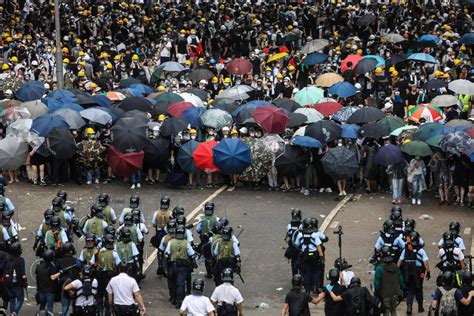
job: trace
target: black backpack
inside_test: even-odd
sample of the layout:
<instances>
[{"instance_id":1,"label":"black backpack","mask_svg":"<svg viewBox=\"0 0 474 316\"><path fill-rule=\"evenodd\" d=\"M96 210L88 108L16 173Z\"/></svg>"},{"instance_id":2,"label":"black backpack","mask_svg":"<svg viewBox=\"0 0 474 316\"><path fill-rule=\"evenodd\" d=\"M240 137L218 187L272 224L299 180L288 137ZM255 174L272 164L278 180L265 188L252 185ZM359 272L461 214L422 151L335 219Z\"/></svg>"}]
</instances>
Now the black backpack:
<instances>
[{"instance_id":1,"label":"black backpack","mask_svg":"<svg viewBox=\"0 0 474 316\"><path fill-rule=\"evenodd\" d=\"M94 296L93 289L94 291L95 287L93 287L93 279L89 278L83 278L85 279L81 279L82 285L82 287L78 288L76 293L78 293L79 290L82 290L81 291L80 295L77 295L76 298L79 296L85 296L86 298L86 299L91 296Z\"/></svg>"}]
</instances>

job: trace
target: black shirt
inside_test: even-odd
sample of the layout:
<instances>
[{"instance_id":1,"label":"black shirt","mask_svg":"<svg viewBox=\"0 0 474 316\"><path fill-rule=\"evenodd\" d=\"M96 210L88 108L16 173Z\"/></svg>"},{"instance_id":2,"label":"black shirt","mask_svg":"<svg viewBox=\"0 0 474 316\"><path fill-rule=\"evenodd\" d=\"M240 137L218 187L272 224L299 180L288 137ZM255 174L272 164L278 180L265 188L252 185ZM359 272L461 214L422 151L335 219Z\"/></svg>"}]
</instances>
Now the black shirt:
<instances>
[{"instance_id":1,"label":"black shirt","mask_svg":"<svg viewBox=\"0 0 474 316\"><path fill-rule=\"evenodd\" d=\"M467 306L460 304L458 306L458 316L467 316L474 315L474 301L470 301L472 302ZM460 290L465 298L467 298L469 294L470 291L474 290L474 287L466 284L466 285L461 286Z\"/></svg>"},{"instance_id":2,"label":"black shirt","mask_svg":"<svg viewBox=\"0 0 474 316\"><path fill-rule=\"evenodd\" d=\"M285 296L285 303L289 305L289 316L310 316L310 313L308 303L312 301L312 297L308 294L300 289L293 289Z\"/></svg>"},{"instance_id":3,"label":"black shirt","mask_svg":"<svg viewBox=\"0 0 474 316\"><path fill-rule=\"evenodd\" d=\"M335 302L325 288L324 287L325 297L325 315L328 316L337 316L344 315L344 303L342 302ZM337 296L341 295L345 289L345 287L344 287L338 283L336 283L332 289L333 293Z\"/></svg>"},{"instance_id":4,"label":"black shirt","mask_svg":"<svg viewBox=\"0 0 474 316\"><path fill-rule=\"evenodd\" d=\"M54 293L56 287L57 281L52 281L50 277L58 272L57 267L52 263L44 261L36 267L36 281L39 292L48 293Z\"/></svg>"},{"instance_id":5,"label":"black shirt","mask_svg":"<svg viewBox=\"0 0 474 316\"><path fill-rule=\"evenodd\" d=\"M352 287L343 292L341 295L346 307L346 315L351 316L355 315L364 316L368 315L369 300L371 295L367 288L358 286ZM358 301L359 306L359 313L356 312L356 307L355 302Z\"/></svg>"}]
</instances>

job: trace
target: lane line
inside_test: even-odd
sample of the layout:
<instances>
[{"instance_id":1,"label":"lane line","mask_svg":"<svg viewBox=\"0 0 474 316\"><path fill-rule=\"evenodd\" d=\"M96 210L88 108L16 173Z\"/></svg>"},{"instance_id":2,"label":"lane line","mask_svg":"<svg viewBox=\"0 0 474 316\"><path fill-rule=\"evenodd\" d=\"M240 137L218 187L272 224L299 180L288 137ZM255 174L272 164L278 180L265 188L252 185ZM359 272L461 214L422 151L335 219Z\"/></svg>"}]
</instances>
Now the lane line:
<instances>
[{"instance_id":1,"label":"lane line","mask_svg":"<svg viewBox=\"0 0 474 316\"><path fill-rule=\"evenodd\" d=\"M348 201L352 198L352 194L348 194L345 198L338 203L330 212L323 222L320 228L320 231L324 233L325 233L326 230L331 222L337 214Z\"/></svg>"},{"instance_id":2,"label":"lane line","mask_svg":"<svg viewBox=\"0 0 474 316\"><path fill-rule=\"evenodd\" d=\"M194 209L189 213L186 217L187 222L190 222L195 216L199 216L198 212L201 212L205 203L213 199L223 192L223 191L227 189L228 185L223 185L212 194L203 201ZM157 256L157 249L155 248L154 250L148 257L144 262L143 267L143 272L146 272L151 265L152 265L155 260Z\"/></svg>"},{"instance_id":3,"label":"lane line","mask_svg":"<svg viewBox=\"0 0 474 316\"><path fill-rule=\"evenodd\" d=\"M336 221L332 222L332 223L329 228L334 229L336 229L339 224L339 221Z\"/></svg>"},{"instance_id":4,"label":"lane line","mask_svg":"<svg viewBox=\"0 0 474 316\"><path fill-rule=\"evenodd\" d=\"M474 236L471 236L471 251L470 255L473 256L474 256Z\"/></svg>"}]
</instances>

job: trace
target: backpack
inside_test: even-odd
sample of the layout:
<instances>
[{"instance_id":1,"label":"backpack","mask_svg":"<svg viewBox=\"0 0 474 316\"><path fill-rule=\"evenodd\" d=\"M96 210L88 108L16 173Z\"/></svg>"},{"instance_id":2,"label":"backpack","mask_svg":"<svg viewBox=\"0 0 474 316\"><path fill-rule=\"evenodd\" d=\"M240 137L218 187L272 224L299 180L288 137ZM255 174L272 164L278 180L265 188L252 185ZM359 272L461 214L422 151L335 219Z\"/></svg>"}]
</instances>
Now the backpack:
<instances>
[{"instance_id":1,"label":"backpack","mask_svg":"<svg viewBox=\"0 0 474 316\"><path fill-rule=\"evenodd\" d=\"M364 292L362 287L358 287L360 288L356 288L353 290L353 294L351 299L352 315L364 315L365 311L365 304L366 302Z\"/></svg>"},{"instance_id":2,"label":"backpack","mask_svg":"<svg viewBox=\"0 0 474 316\"><path fill-rule=\"evenodd\" d=\"M440 301L439 309L440 315L447 316L456 316L457 314L457 305L454 294L455 294L456 288L452 288L450 291L446 290L442 287L439 288L442 294Z\"/></svg>"},{"instance_id":3,"label":"backpack","mask_svg":"<svg viewBox=\"0 0 474 316\"><path fill-rule=\"evenodd\" d=\"M86 278L85 279L81 279L82 285L80 288L78 288L76 293L78 293L79 289L81 291L80 295L77 295L76 298L80 296L83 296L87 298L94 295L93 290L95 289L92 284L93 280L94 279Z\"/></svg>"},{"instance_id":4,"label":"backpack","mask_svg":"<svg viewBox=\"0 0 474 316\"><path fill-rule=\"evenodd\" d=\"M5 270L5 278L6 286L10 287L21 286L23 285L21 284L20 284L22 276L21 277L19 269L18 262L13 261L8 263L7 267Z\"/></svg>"}]
</instances>

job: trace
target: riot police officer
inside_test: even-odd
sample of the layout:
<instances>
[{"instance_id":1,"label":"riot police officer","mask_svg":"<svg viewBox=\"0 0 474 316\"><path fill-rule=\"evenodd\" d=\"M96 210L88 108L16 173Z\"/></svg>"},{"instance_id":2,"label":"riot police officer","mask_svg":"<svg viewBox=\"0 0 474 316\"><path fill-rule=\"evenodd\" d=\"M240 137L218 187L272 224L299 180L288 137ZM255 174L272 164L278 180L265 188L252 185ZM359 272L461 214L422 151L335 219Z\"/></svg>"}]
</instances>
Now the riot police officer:
<instances>
[{"instance_id":1,"label":"riot police officer","mask_svg":"<svg viewBox=\"0 0 474 316\"><path fill-rule=\"evenodd\" d=\"M302 222L302 214L300 209L293 208L291 211L291 220L287 227L287 231L285 239L287 241L288 247L285 252L285 257L291 261L291 265L292 275L299 274L298 268L299 248L294 244L294 240L296 233L300 231Z\"/></svg>"},{"instance_id":2,"label":"riot police officer","mask_svg":"<svg viewBox=\"0 0 474 316\"><path fill-rule=\"evenodd\" d=\"M400 233L403 233L404 229L404 221L402 215L402 209L397 205L393 205L391 208L391 214L389 218L391 220L392 220L396 231Z\"/></svg>"},{"instance_id":3,"label":"riot police officer","mask_svg":"<svg viewBox=\"0 0 474 316\"><path fill-rule=\"evenodd\" d=\"M410 233L415 232L416 232L415 227L416 229L416 221L413 219L406 219L405 222L404 226L405 228L403 236L403 241L406 243L410 241ZM417 231L418 235L418 240L417 242L420 247L424 247L424 241L421 237L419 233Z\"/></svg>"},{"instance_id":4,"label":"riot police officer","mask_svg":"<svg viewBox=\"0 0 474 316\"><path fill-rule=\"evenodd\" d=\"M16 227L16 224L12 222L13 211L10 211L6 209L4 204L0 203L1 224L7 231L10 238L10 242L12 243L18 240L18 235Z\"/></svg>"},{"instance_id":5,"label":"riot police officer","mask_svg":"<svg viewBox=\"0 0 474 316\"><path fill-rule=\"evenodd\" d=\"M456 247L455 240L455 236L450 232L444 232L443 235L443 244L441 249L439 249L438 256L440 262L436 265L442 272L449 271L455 273L459 270L465 270L466 266L464 260L464 255L460 248Z\"/></svg>"},{"instance_id":6,"label":"riot police officer","mask_svg":"<svg viewBox=\"0 0 474 316\"><path fill-rule=\"evenodd\" d=\"M118 267L120 263L120 258L115 250L115 240L114 235L106 234L104 237L102 245L103 246L99 251L97 255L96 266L97 264L97 278L98 282L97 297L97 302L100 315L104 312L107 316L111 315L111 308L107 298L106 287L111 278L116 275Z\"/></svg>"},{"instance_id":7,"label":"riot police officer","mask_svg":"<svg viewBox=\"0 0 474 316\"><path fill-rule=\"evenodd\" d=\"M57 216L53 216L50 221L50 229L46 233L44 237L44 241L46 249L50 249L55 251L57 253L61 251L62 245L69 241L65 230L61 226L61 219Z\"/></svg>"},{"instance_id":8,"label":"riot police officer","mask_svg":"<svg viewBox=\"0 0 474 316\"><path fill-rule=\"evenodd\" d=\"M98 243L95 235L91 233L87 233L85 237L85 245L79 257L79 260L84 264L89 264L94 265L96 260L96 256L98 252Z\"/></svg>"},{"instance_id":9,"label":"riot police officer","mask_svg":"<svg viewBox=\"0 0 474 316\"><path fill-rule=\"evenodd\" d=\"M401 252L405 246L402 236L400 232L396 231L393 221L389 219L384 222L383 227L383 231L380 232L380 236L377 240L375 244L375 253L377 254L384 246L388 246L390 249L390 253L393 254L395 261L398 261Z\"/></svg>"},{"instance_id":10,"label":"riot police officer","mask_svg":"<svg viewBox=\"0 0 474 316\"><path fill-rule=\"evenodd\" d=\"M160 209L155 212L152 219L152 224L155 229L155 236L151 238L151 243L155 248L159 248L162 239L166 234L166 228L169 221L171 217L171 213L169 210L171 202L169 196L163 196L160 201ZM159 263L158 266L157 275L162 275L164 271L160 270L160 264Z\"/></svg>"},{"instance_id":11,"label":"riot police officer","mask_svg":"<svg viewBox=\"0 0 474 316\"><path fill-rule=\"evenodd\" d=\"M456 221L452 221L449 225L449 231L452 235L454 239L454 243L455 247L460 249L463 253L466 248L463 240L460 235L460 227L461 229L460 223ZM438 244L438 247L441 248L443 247L444 239L445 238L441 238Z\"/></svg>"},{"instance_id":12,"label":"riot police officer","mask_svg":"<svg viewBox=\"0 0 474 316\"><path fill-rule=\"evenodd\" d=\"M98 204L93 204L90 209L92 217L86 221L83 228L83 232L86 234L91 233L95 235L99 242L101 241L105 233L105 229L108 225L107 221L103 219L103 211L102 207Z\"/></svg>"},{"instance_id":13,"label":"riot police officer","mask_svg":"<svg viewBox=\"0 0 474 316\"><path fill-rule=\"evenodd\" d=\"M231 268L225 268L222 273L222 282L224 283L216 287L211 296L211 300L214 305L217 306L217 314L220 316L235 316L242 315L243 311L242 302L243 304L243 298L240 292L234 285L234 274Z\"/></svg>"},{"instance_id":14,"label":"riot police officer","mask_svg":"<svg viewBox=\"0 0 474 316\"><path fill-rule=\"evenodd\" d=\"M115 243L115 250L119 256L121 262L127 265L130 276L134 277L138 281L139 277L140 277L139 273L140 269L139 262L139 253L138 249L136 245L132 240L130 228L126 226L120 229L118 242Z\"/></svg>"},{"instance_id":15,"label":"riot police officer","mask_svg":"<svg viewBox=\"0 0 474 316\"><path fill-rule=\"evenodd\" d=\"M62 198L60 197L55 197L52 201L52 210L53 210L55 214L54 215L58 217L60 220L61 227L67 230L72 220L72 219L69 214L64 211L64 202Z\"/></svg>"},{"instance_id":16,"label":"riot police officer","mask_svg":"<svg viewBox=\"0 0 474 316\"><path fill-rule=\"evenodd\" d=\"M101 208L102 208L103 212L103 218L107 221L108 225L113 225L116 223L117 219L115 211L109 204L110 202L110 198L108 194L104 192L98 196L98 203Z\"/></svg>"},{"instance_id":17,"label":"riot police officer","mask_svg":"<svg viewBox=\"0 0 474 316\"><path fill-rule=\"evenodd\" d=\"M79 278L74 280L70 283L65 286L63 290L68 291L75 290L75 297L73 305L73 316L81 316L96 315L97 312L95 296L97 294L98 282L93 276L93 271L91 266L86 264L82 268Z\"/></svg>"},{"instance_id":18,"label":"riot police officer","mask_svg":"<svg viewBox=\"0 0 474 316\"><path fill-rule=\"evenodd\" d=\"M35 241L33 246L33 250L37 253L36 254L37 257L41 257L43 252L45 248L45 241L44 237L45 237L47 231L51 228L50 225L51 220L54 215L54 213L51 208L44 211L44 219L42 223L40 224L36 234Z\"/></svg>"},{"instance_id":19,"label":"riot police officer","mask_svg":"<svg viewBox=\"0 0 474 316\"><path fill-rule=\"evenodd\" d=\"M199 235L200 239L200 245L198 246L199 252L205 257L206 278L212 278L212 258L211 249L209 243L209 239L212 234L212 228L219 219L218 217L214 215L214 203L209 201L205 203L204 208L204 215L198 223L196 227L196 231Z\"/></svg>"},{"instance_id":20,"label":"riot police officer","mask_svg":"<svg viewBox=\"0 0 474 316\"><path fill-rule=\"evenodd\" d=\"M13 204L9 198L5 196L5 186L2 184L0 184L0 204L1 202L5 203L6 207L6 209L11 210L9 211L14 211L15 209L14 205Z\"/></svg>"},{"instance_id":21,"label":"riot police officer","mask_svg":"<svg viewBox=\"0 0 474 316\"><path fill-rule=\"evenodd\" d=\"M241 266L240 251L238 243L232 239L233 234L233 230L231 226L225 226L222 230L221 234L221 238L217 239L215 244L212 249L212 252L216 260L214 271L214 279L216 286L222 284L222 278L221 280L222 273L225 268L231 268L238 274L240 274Z\"/></svg>"},{"instance_id":22,"label":"riot police officer","mask_svg":"<svg viewBox=\"0 0 474 316\"><path fill-rule=\"evenodd\" d=\"M181 215L184 216L185 212L185 209L181 206L177 205L179 206L175 206L172 211L172 217L173 219L177 219L177 217Z\"/></svg>"},{"instance_id":23,"label":"riot police officer","mask_svg":"<svg viewBox=\"0 0 474 316\"><path fill-rule=\"evenodd\" d=\"M135 194L131 196L129 202L129 207L124 208L119 218L119 223L122 224L123 224L124 220L124 216L129 213L131 213L133 209L139 208L140 202L140 197L137 195ZM145 223L145 219L143 213L141 213L140 221L141 223Z\"/></svg>"}]
</instances>

